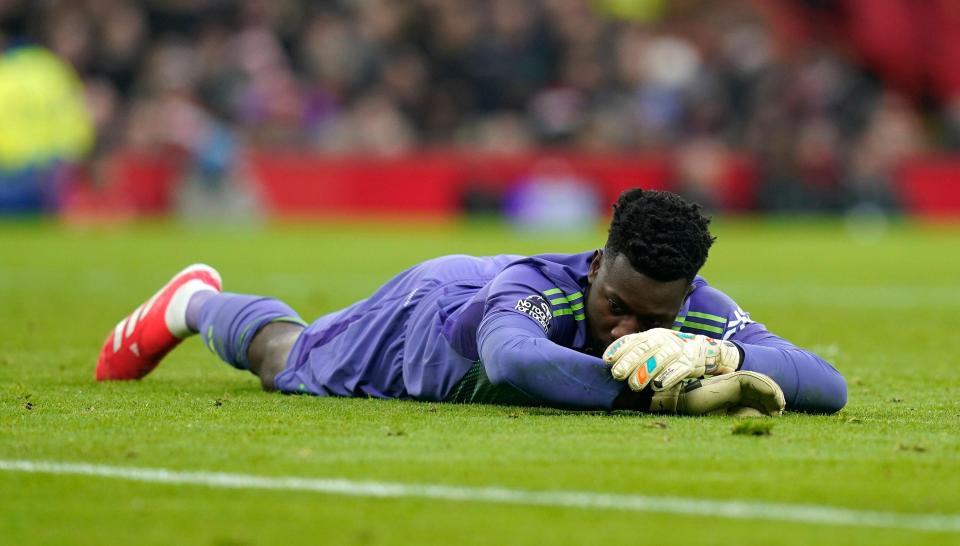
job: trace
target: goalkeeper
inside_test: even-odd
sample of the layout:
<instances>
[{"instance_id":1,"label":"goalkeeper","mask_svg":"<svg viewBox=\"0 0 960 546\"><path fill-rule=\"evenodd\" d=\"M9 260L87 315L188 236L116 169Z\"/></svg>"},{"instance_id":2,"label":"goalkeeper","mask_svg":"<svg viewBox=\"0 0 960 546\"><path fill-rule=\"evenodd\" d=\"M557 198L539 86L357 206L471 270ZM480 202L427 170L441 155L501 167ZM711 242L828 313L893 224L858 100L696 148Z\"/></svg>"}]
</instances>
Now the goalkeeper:
<instances>
[{"instance_id":1,"label":"goalkeeper","mask_svg":"<svg viewBox=\"0 0 960 546\"><path fill-rule=\"evenodd\" d=\"M368 298L307 324L283 302L268 298L222 292L218 273L206 265L189 266L109 332L95 369L97 380L140 379L185 337L198 332L206 345L225 362L259 376L264 389L316 395L538 405L585 410L629 409L697 414L718 411L776 414L782 410L835 413L846 404L846 381L825 360L767 331L730 298L697 275L714 240L700 208L671 193L635 189L624 192L617 201L604 248L576 254L504 255L487 257L447 256L421 263L397 275Z\"/></svg>"}]
</instances>

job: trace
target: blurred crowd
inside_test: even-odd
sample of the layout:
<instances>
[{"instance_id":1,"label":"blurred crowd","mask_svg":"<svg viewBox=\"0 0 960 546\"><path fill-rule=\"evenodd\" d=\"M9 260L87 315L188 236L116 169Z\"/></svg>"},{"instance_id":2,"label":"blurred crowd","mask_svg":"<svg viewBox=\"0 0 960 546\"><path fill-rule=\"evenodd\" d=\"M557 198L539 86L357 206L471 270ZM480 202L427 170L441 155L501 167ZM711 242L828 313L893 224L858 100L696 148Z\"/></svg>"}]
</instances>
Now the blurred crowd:
<instances>
[{"instance_id":1,"label":"blurred crowd","mask_svg":"<svg viewBox=\"0 0 960 546\"><path fill-rule=\"evenodd\" d=\"M894 207L888 174L904 158L925 151L960 147L960 100L900 87L863 62L835 35L826 36L819 22L843 15L834 6L861 2L714 0L146 0L0 0L0 46L40 43L70 63L82 78L96 127L96 154L122 147L176 146L193 153L212 170L223 168L240 146L299 147L330 153L398 154L425 148L452 148L511 153L552 146L589 151L668 151L676 155L683 184L695 195L730 153L746 152L757 158L762 173L761 204L768 208L838 209L863 200Z\"/></svg>"}]
</instances>

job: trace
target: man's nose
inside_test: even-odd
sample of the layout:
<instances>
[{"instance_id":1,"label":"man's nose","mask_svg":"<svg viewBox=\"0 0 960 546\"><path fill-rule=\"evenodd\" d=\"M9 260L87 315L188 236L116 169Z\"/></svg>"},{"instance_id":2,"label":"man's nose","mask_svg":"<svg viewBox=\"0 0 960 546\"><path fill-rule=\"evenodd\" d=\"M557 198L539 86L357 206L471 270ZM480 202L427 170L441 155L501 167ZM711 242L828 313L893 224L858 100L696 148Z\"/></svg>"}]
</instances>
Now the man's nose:
<instances>
[{"instance_id":1,"label":"man's nose","mask_svg":"<svg viewBox=\"0 0 960 546\"><path fill-rule=\"evenodd\" d=\"M623 336L639 332L639 321L632 317L624 317L617 323L611 331L611 334L614 340L618 339Z\"/></svg>"}]
</instances>

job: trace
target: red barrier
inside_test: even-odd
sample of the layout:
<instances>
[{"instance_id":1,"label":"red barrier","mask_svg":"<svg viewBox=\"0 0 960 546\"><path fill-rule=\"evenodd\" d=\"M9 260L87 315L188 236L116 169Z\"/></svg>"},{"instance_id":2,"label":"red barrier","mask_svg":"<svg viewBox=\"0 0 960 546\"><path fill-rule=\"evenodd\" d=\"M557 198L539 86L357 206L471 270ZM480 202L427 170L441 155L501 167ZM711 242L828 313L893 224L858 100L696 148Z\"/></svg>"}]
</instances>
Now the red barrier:
<instances>
[{"instance_id":1,"label":"red barrier","mask_svg":"<svg viewBox=\"0 0 960 546\"><path fill-rule=\"evenodd\" d=\"M907 212L913 214L939 217L960 215L960 159L953 157L941 157L937 158L927 158L910 162L901 169L897 178L902 204Z\"/></svg>"},{"instance_id":2,"label":"red barrier","mask_svg":"<svg viewBox=\"0 0 960 546\"><path fill-rule=\"evenodd\" d=\"M674 165L667 155L590 154L550 152L507 156L444 152L423 153L395 158L374 158L362 156L332 157L302 152L279 152L256 151L248 156L254 179L269 211L278 214L310 215L403 214L443 216L458 213L467 192L479 190L498 197L531 176L547 174L575 176L595 186L604 205L611 204L622 190L637 186L652 189L676 189ZM105 159L93 175L76 177L63 196L65 214L103 216L158 215L168 212L185 163L178 153L150 153L125 151ZM960 217L960 157L924 157L905 164L895 175L902 202L908 214ZM754 211L759 180L754 163L748 155L731 156L714 192L720 209L728 211Z\"/></svg>"},{"instance_id":3,"label":"red barrier","mask_svg":"<svg viewBox=\"0 0 960 546\"><path fill-rule=\"evenodd\" d=\"M398 158L340 157L333 158L295 152L257 152L250 155L250 163L261 193L270 209L278 213L309 214L336 214L396 212L419 214L445 214L456 210L458 202L457 188L462 174L453 159L428 155Z\"/></svg>"},{"instance_id":4,"label":"red barrier","mask_svg":"<svg viewBox=\"0 0 960 546\"><path fill-rule=\"evenodd\" d=\"M148 152L135 150L125 150L74 169L61 197L61 209L64 216L80 219L89 217L104 218L122 218L138 216L158 216L168 213L173 203L175 192L182 172L183 154L169 150Z\"/></svg>"},{"instance_id":5,"label":"red barrier","mask_svg":"<svg viewBox=\"0 0 960 546\"><path fill-rule=\"evenodd\" d=\"M529 177L555 175L574 176L596 187L603 201L611 204L623 189L639 186L652 189L670 188L672 168L668 160L660 156L602 156L575 154L478 155L453 152L414 154L398 158L328 157L294 152L270 153L260 151L250 155L251 166L263 196L271 210L278 213L326 213L345 214L386 212L448 215L458 213L465 192L478 190L500 195Z\"/></svg>"},{"instance_id":6,"label":"red barrier","mask_svg":"<svg viewBox=\"0 0 960 546\"><path fill-rule=\"evenodd\" d=\"M673 167L664 155L584 154L554 152L505 156L500 155L455 154L451 156L459 163L462 171L461 180L461 190L466 184L498 192L508 191L511 187L532 176L571 175L590 183L598 190L602 201L612 203L623 190L637 186L649 189L666 189L670 187L673 176Z\"/></svg>"},{"instance_id":7,"label":"red barrier","mask_svg":"<svg viewBox=\"0 0 960 546\"><path fill-rule=\"evenodd\" d=\"M267 209L274 214L313 215L396 214L447 216L459 213L468 193L478 192L497 198L533 177L574 177L594 187L605 210L623 190L637 186L649 189L676 189L674 164L670 155L598 154L551 152L510 155L473 154L462 152L426 152L391 158L360 156L328 156L299 151L259 151L248 152L245 161ZM105 160L96 184L76 183L68 196L65 213L93 214L122 212L132 215L157 215L169 211L173 194L187 164L182 156L172 153L147 154L129 151L119 152ZM756 172L748 156L731 156L714 190L718 207L727 210L750 210L755 206Z\"/></svg>"}]
</instances>

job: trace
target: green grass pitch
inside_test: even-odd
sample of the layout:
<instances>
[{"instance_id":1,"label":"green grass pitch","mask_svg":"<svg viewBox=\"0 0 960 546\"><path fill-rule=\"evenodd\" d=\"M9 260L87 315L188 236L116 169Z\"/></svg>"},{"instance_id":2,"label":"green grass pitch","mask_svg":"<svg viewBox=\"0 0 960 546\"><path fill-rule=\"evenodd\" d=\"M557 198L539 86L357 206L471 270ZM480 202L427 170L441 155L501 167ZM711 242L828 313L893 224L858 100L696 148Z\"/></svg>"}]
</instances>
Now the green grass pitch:
<instances>
[{"instance_id":1,"label":"green grass pitch","mask_svg":"<svg viewBox=\"0 0 960 546\"><path fill-rule=\"evenodd\" d=\"M308 320L361 298L402 268L436 255L581 251L602 244L603 231L564 236L517 234L498 224L374 224L358 222L272 225L261 229L188 229L170 224L85 228L11 222L0 224L0 461L70 462L125 467L474 487L496 486L523 491L572 491L813 505L826 508L957 517L960 511L960 335L960 227L894 224L886 233L852 237L843 222L717 221L718 241L703 274L775 332L832 360L849 381L849 406L834 417L789 414L775 421L770 435L733 434L736 419L563 413L555 410L291 396L260 392L256 379L218 362L196 339L189 340L142 382L96 384L92 366L107 330L183 265L201 260L219 268L230 291L271 295L286 300ZM688 514L415 498L375 498L300 491L228 489L83 476L0 471L0 543L7 544L586 544L959 544L960 532L715 517L708 511Z\"/></svg>"}]
</instances>

